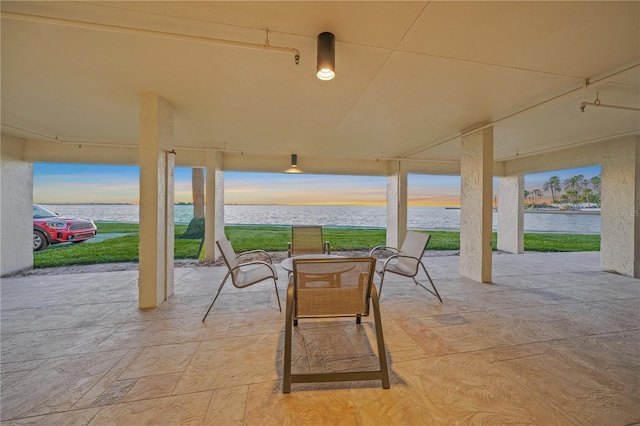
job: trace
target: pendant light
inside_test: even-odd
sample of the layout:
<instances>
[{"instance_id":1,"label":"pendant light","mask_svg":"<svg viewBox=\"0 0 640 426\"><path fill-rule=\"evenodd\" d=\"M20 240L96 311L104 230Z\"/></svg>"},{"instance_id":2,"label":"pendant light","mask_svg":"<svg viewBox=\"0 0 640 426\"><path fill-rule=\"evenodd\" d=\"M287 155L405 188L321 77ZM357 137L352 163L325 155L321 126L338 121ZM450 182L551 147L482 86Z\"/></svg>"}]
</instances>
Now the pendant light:
<instances>
[{"instance_id":1,"label":"pendant light","mask_svg":"<svg viewBox=\"0 0 640 426\"><path fill-rule=\"evenodd\" d=\"M332 80L335 76L335 38L333 34L329 32L324 32L319 34L317 40L317 77L321 80L325 81Z\"/></svg>"}]
</instances>

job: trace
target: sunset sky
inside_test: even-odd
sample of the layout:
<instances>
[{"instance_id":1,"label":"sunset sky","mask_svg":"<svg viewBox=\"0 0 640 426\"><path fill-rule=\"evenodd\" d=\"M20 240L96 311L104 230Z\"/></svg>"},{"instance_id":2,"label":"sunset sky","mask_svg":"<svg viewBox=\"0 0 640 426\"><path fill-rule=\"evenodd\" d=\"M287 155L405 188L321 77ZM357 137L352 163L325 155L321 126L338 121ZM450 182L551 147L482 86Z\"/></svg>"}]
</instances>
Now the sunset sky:
<instances>
[{"instance_id":1,"label":"sunset sky","mask_svg":"<svg viewBox=\"0 0 640 426\"><path fill-rule=\"evenodd\" d=\"M386 177L311 175L301 174L225 172L225 203L230 204L338 205L385 205ZM120 203L138 204L139 192L139 168L134 166L71 165L63 164L35 163L34 168L34 203L45 204ZM409 204L413 206L458 206L460 202L460 178L455 176L410 175L408 181ZM600 174L600 165L586 168L567 170L525 176L525 186L527 190L542 189L542 183L555 174L562 180L582 173L587 179ZM191 202L191 168L175 168L175 202Z\"/></svg>"}]
</instances>

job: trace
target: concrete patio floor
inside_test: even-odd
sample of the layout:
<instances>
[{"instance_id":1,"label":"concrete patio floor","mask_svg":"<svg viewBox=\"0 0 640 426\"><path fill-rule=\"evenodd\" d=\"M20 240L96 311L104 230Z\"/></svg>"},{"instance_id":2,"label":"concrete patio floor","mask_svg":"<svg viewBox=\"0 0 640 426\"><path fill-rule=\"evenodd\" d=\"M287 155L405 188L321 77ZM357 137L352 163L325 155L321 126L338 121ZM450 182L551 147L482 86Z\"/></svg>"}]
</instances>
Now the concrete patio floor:
<instances>
[{"instance_id":1,"label":"concrete patio floor","mask_svg":"<svg viewBox=\"0 0 640 426\"><path fill-rule=\"evenodd\" d=\"M291 394L282 394L282 361L285 314L279 312L272 282L241 290L226 286L205 323L200 320L227 268L221 267L176 268L174 295L158 308L142 311L137 308L137 271L30 276L6 278L1 281L1 424L113 424L312 425L549 424L626 425L640 422L640 280L600 271L599 253L530 254L494 254L493 284L479 284L458 275L458 256L424 258L444 303L403 277L387 277L381 300L383 325L390 370L391 388L384 391L377 381L293 385ZM357 327L355 321L303 322L295 333L294 361L296 370L335 369L373 365L377 361L370 317ZM284 306L287 273L280 267L279 294Z\"/></svg>"}]
</instances>

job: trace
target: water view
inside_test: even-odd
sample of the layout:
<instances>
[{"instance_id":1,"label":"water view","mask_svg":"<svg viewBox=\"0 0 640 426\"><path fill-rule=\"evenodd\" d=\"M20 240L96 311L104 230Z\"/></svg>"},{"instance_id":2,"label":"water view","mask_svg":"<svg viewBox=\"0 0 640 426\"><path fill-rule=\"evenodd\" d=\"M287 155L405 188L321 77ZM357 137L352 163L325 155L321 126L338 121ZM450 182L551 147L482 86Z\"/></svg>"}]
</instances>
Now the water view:
<instances>
[{"instance_id":1,"label":"water view","mask_svg":"<svg viewBox=\"0 0 640 426\"><path fill-rule=\"evenodd\" d=\"M225 225L318 225L336 227L365 227L384 228L386 224L386 206L297 206L275 205L225 205ZM600 234L600 214L585 214L570 212L557 212L549 213L532 211L525 214L524 225L525 232L547 232L593 234ZM128 204L108 204L104 205L44 205L62 216L90 218L96 221L139 222L139 206ZM413 229L460 230L460 210L441 207L408 207L408 228ZM193 217L193 205L175 205L175 223L188 223ZM498 212L493 213L493 226L496 231Z\"/></svg>"}]
</instances>

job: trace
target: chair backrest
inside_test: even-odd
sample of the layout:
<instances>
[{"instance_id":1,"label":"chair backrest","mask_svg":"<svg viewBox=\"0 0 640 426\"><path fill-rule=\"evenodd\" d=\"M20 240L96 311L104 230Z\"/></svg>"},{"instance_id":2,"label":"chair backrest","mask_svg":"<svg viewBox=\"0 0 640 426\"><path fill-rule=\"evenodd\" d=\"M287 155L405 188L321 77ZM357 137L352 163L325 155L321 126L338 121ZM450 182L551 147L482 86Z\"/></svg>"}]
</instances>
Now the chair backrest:
<instances>
[{"instance_id":1,"label":"chair backrest","mask_svg":"<svg viewBox=\"0 0 640 426\"><path fill-rule=\"evenodd\" d=\"M238 262L236 254L232 247L230 241L226 238L222 238L224 239L217 240L216 243L222 255L224 261L227 267L231 270L237 266ZM235 269L232 273L232 280L236 280L239 269Z\"/></svg>"},{"instance_id":2,"label":"chair backrest","mask_svg":"<svg viewBox=\"0 0 640 426\"><path fill-rule=\"evenodd\" d=\"M419 259L421 259L431 236L425 233L409 231L407 234L402 246L400 249L400 254L413 257ZM400 258L398 261L398 268L409 270L408 269L417 271L418 263L416 260L405 258Z\"/></svg>"},{"instance_id":3,"label":"chair backrest","mask_svg":"<svg viewBox=\"0 0 640 426\"><path fill-rule=\"evenodd\" d=\"M321 226L292 226L291 255L294 256L308 254L319 254L324 253L323 231Z\"/></svg>"},{"instance_id":4,"label":"chair backrest","mask_svg":"<svg viewBox=\"0 0 640 426\"><path fill-rule=\"evenodd\" d=\"M341 317L361 315L365 316L369 314L369 301L375 265L375 259L371 257L358 258L302 259L294 259L293 266L294 297L296 301L297 318Z\"/></svg>"}]
</instances>

